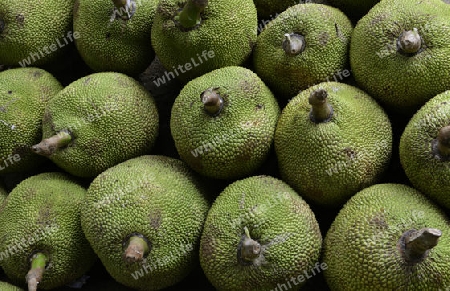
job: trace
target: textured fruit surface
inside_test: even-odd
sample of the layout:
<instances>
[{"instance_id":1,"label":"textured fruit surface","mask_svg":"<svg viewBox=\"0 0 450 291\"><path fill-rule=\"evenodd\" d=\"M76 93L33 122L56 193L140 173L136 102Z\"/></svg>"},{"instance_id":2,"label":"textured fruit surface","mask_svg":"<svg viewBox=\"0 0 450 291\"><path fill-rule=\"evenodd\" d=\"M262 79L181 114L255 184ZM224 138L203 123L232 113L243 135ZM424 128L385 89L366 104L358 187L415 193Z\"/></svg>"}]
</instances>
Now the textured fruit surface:
<instances>
[{"instance_id":1,"label":"textured fruit surface","mask_svg":"<svg viewBox=\"0 0 450 291\"><path fill-rule=\"evenodd\" d=\"M447 74L450 69L450 47L448 43L450 36L450 7L441 0L410 1L400 0L379 1L356 25L352 37L350 47L350 60L352 71L359 87L381 102L383 106L397 112L411 115L427 101L436 95L450 89L450 79ZM419 51L408 55L399 50L399 36L406 31L412 31L416 28L421 40L421 45Z\"/></svg>"},{"instance_id":2,"label":"textured fruit surface","mask_svg":"<svg viewBox=\"0 0 450 291\"><path fill-rule=\"evenodd\" d=\"M173 18L179 8L183 8L187 0L161 0L158 5L151 33L151 42L156 54L165 68L173 74L177 68L177 78L183 82L191 80L215 69L227 66L238 66L243 64L250 56L257 37L257 14L255 6L252 0L243 0L232 2L228 0L217 0L209 1L201 16L202 20L199 25L187 31L176 23ZM210 54L206 57L201 56L203 52ZM179 66L185 67L184 71L179 69ZM190 66L189 70L186 65Z\"/></svg>"},{"instance_id":3,"label":"textured fruit surface","mask_svg":"<svg viewBox=\"0 0 450 291\"><path fill-rule=\"evenodd\" d=\"M324 262L329 266L324 272L328 284L332 290L444 290L446 286L450 286L450 227L449 220L439 208L419 192L411 187L400 184L376 184L359 192L349 200L339 213L328 232L324 241ZM436 228L443 232L437 245L429 251L428 256L418 264L410 264L405 261L401 251L402 246L398 244L403 233L411 229L417 230L425 227Z\"/></svg>"},{"instance_id":4,"label":"textured fruit surface","mask_svg":"<svg viewBox=\"0 0 450 291\"><path fill-rule=\"evenodd\" d=\"M24 290L16 286L10 284L6 282L0 282L0 290L5 291L24 291Z\"/></svg>"},{"instance_id":5,"label":"textured fruit surface","mask_svg":"<svg viewBox=\"0 0 450 291\"><path fill-rule=\"evenodd\" d=\"M38 68L16 68L0 72L0 174L29 171L38 167L45 159L36 155L29 149L32 145L39 141L42 135L42 121L45 107L51 98L64 88L53 75L46 71Z\"/></svg>"},{"instance_id":6,"label":"textured fruit surface","mask_svg":"<svg viewBox=\"0 0 450 291\"><path fill-rule=\"evenodd\" d=\"M275 290L278 283L284 283L290 279L310 270L318 260L322 244L322 237L314 214L304 200L290 187L282 181L270 176L252 176L232 183L221 192L212 205L205 222L200 244L200 262L205 274L217 290ZM260 244L260 254L251 260L242 259L241 253L243 240L246 236L245 229L246 227L251 238ZM295 290L301 286L292 284Z\"/></svg>"},{"instance_id":7,"label":"textured fruit surface","mask_svg":"<svg viewBox=\"0 0 450 291\"><path fill-rule=\"evenodd\" d=\"M360 89L343 83L331 82L325 82L309 88L293 98L282 111L276 130L274 144L282 179L289 184L303 197L318 204L335 207L339 207L354 194L365 187L375 183L379 180L389 164L392 150L392 130L390 121L382 108L368 95ZM330 121L317 123L312 121L310 116L311 106L308 101L311 93L319 89L323 89L328 93L327 101L333 109Z\"/></svg>"},{"instance_id":8,"label":"textured fruit surface","mask_svg":"<svg viewBox=\"0 0 450 291\"><path fill-rule=\"evenodd\" d=\"M17 284L23 284L30 267L30 257L37 252L45 253L49 257L42 279L39 283L39 288L50 289L65 285L82 276L93 264L97 258L85 237L82 231L80 219L81 205L85 198L86 190L71 177L66 174L54 172L48 172L29 177L14 188L0 208L0 265L8 277Z\"/></svg>"},{"instance_id":9,"label":"textured fruit surface","mask_svg":"<svg viewBox=\"0 0 450 291\"><path fill-rule=\"evenodd\" d=\"M180 160L163 156L144 155L121 163L107 170L96 177L89 187L81 218L83 229L92 246L110 275L121 284L140 290L158 290L173 285L185 277L198 261L198 244L209 204L204 190L193 172ZM141 262L128 263L123 259L124 245L131 235L140 235L149 243L149 251Z\"/></svg>"},{"instance_id":10,"label":"textured fruit surface","mask_svg":"<svg viewBox=\"0 0 450 291\"><path fill-rule=\"evenodd\" d=\"M87 0L76 0L74 8L74 21L73 26L75 31L79 32L83 36L75 40L75 44L83 59L94 71L111 71L124 73L131 76L135 76L144 71L147 66L149 66L155 55L150 40L151 27L156 10L157 0L131 0L129 2L135 5L134 14L132 7L128 11L131 15L131 18L127 20L121 18L127 16L127 9L116 9L112 0L107 1L99 0L95 1Z\"/></svg>"},{"instance_id":11,"label":"textured fruit surface","mask_svg":"<svg viewBox=\"0 0 450 291\"><path fill-rule=\"evenodd\" d=\"M59 132L65 130L69 131L73 140L66 146L58 150L48 157L57 165L71 174L82 177L94 177L111 166L131 158L150 152L158 135L159 121L157 109L153 97L135 80L121 73L109 72L101 72L92 74L81 78L68 85L50 101L45 111L43 122L43 139L53 136Z\"/></svg>"},{"instance_id":12,"label":"textured fruit surface","mask_svg":"<svg viewBox=\"0 0 450 291\"><path fill-rule=\"evenodd\" d=\"M450 157L445 157L440 155L436 147L438 133L441 128L450 125L450 91L447 91L432 98L416 112L407 125L400 139L400 161L405 172L412 184L420 191L431 198L443 207L450 209Z\"/></svg>"},{"instance_id":13,"label":"textured fruit surface","mask_svg":"<svg viewBox=\"0 0 450 291\"><path fill-rule=\"evenodd\" d=\"M10 0L0 0L0 64L12 66L40 66L48 64L61 59L74 39L72 31L72 21L74 0L60 1L55 0L43 1L38 1L26 0L22 1Z\"/></svg>"},{"instance_id":14,"label":"textured fruit surface","mask_svg":"<svg viewBox=\"0 0 450 291\"><path fill-rule=\"evenodd\" d=\"M259 168L266 158L272 146L275 128L280 112L278 104L270 90L255 73L246 68L234 66L215 70L191 81L185 86L175 100L171 113L170 128L179 155L191 168L205 176L221 179L232 179L249 175ZM208 89L214 89L223 99L223 107L218 115L212 116L206 112L200 95Z\"/></svg>"},{"instance_id":15,"label":"textured fruit surface","mask_svg":"<svg viewBox=\"0 0 450 291\"><path fill-rule=\"evenodd\" d=\"M333 79L334 75L344 70L348 62L348 50L350 43L350 36L353 28L349 19L340 10L327 5L310 3L308 4L297 4L287 9L267 25L258 37L253 56L253 63L255 71L268 86L279 96L287 98L297 95L299 91L327 80ZM296 34L304 37L304 46L302 51L293 55L285 51L285 34Z\"/></svg>"}]
</instances>

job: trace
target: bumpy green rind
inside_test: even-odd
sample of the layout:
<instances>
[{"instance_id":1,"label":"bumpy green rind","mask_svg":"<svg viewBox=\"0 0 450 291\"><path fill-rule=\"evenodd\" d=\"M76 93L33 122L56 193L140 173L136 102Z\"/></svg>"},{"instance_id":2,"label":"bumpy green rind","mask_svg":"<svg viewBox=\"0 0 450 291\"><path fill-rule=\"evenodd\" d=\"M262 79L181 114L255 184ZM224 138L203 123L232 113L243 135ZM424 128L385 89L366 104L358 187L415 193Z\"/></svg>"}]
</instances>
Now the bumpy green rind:
<instances>
[{"instance_id":1,"label":"bumpy green rind","mask_svg":"<svg viewBox=\"0 0 450 291\"><path fill-rule=\"evenodd\" d=\"M346 68L349 76L351 72L347 69L348 61L348 51L350 43L350 38L353 27L346 15L336 8L321 4L298 4L287 9L265 27L258 37L253 56L253 63L255 71L268 86L273 90L277 97L289 98L295 96L298 92L321 82L333 80L344 80L342 73ZM303 52L293 56L286 54L282 44L286 33L295 33L303 36L306 44Z\"/></svg>"},{"instance_id":2,"label":"bumpy green rind","mask_svg":"<svg viewBox=\"0 0 450 291\"><path fill-rule=\"evenodd\" d=\"M377 184L362 190L352 197L341 210L328 231L324 241L324 261L328 266L324 273L328 285L332 291L373 290L445 290L450 284L450 225L448 219L440 208L431 202L422 194L411 187L399 184ZM441 229L442 235L439 239L437 246L431 249L427 258L413 266L406 263L400 253L398 242L403 233L412 229L418 230L425 227Z\"/></svg>"},{"instance_id":3,"label":"bumpy green rind","mask_svg":"<svg viewBox=\"0 0 450 291\"><path fill-rule=\"evenodd\" d=\"M84 233L110 275L121 284L140 290L158 290L173 285L188 275L198 261L198 246L204 221L210 206L205 191L192 170L180 160L163 156L147 155L128 160L109 169L97 176L91 184L83 207L81 219ZM149 243L150 249L143 262L127 263L122 258L129 237L134 234L141 234Z\"/></svg>"},{"instance_id":4,"label":"bumpy green rind","mask_svg":"<svg viewBox=\"0 0 450 291\"><path fill-rule=\"evenodd\" d=\"M6 282L0 282L0 290L5 291L23 291L25 290L21 288L13 285Z\"/></svg>"},{"instance_id":5,"label":"bumpy green rind","mask_svg":"<svg viewBox=\"0 0 450 291\"><path fill-rule=\"evenodd\" d=\"M447 160L436 155L435 144L438 133L442 127L450 125L450 91L447 91L434 97L421 107L410 120L403 132L400 141L399 148L400 160L402 167L413 186L442 206L450 210L450 156Z\"/></svg>"},{"instance_id":6,"label":"bumpy green rind","mask_svg":"<svg viewBox=\"0 0 450 291\"><path fill-rule=\"evenodd\" d=\"M70 38L67 34L72 31L72 24L74 0L60 1L31 1L0 0L0 28L4 28L0 34L0 64L11 66L35 66L39 67L53 63L61 59L73 43L74 37ZM28 60L25 64L24 59Z\"/></svg>"},{"instance_id":7,"label":"bumpy green rind","mask_svg":"<svg viewBox=\"0 0 450 291\"><path fill-rule=\"evenodd\" d=\"M116 10L116 20L110 21L113 14L114 4L111 0L104 1L76 0L74 8L74 31L78 31L83 36L75 40L75 44L81 56L88 66L96 72L105 71L109 71L120 72L132 76L137 76L145 70L151 63L155 55L150 40L151 28L158 1L154 0L131 0L136 6L135 12L129 20L125 20L119 19L121 12L124 17L126 14L125 10Z\"/></svg>"},{"instance_id":8,"label":"bumpy green rind","mask_svg":"<svg viewBox=\"0 0 450 291\"><path fill-rule=\"evenodd\" d=\"M355 26L350 45L350 62L353 73L359 87L368 93L385 107L394 112L410 116L427 101L436 95L450 89L450 78L448 78L448 72L450 68L450 50L448 44L450 37L450 26L448 20L450 16L450 7L441 0L429 0L412 2L405 0L390 0L378 2ZM397 51L397 40L401 33L416 28L423 41L422 51L409 57Z\"/></svg>"},{"instance_id":9,"label":"bumpy green rind","mask_svg":"<svg viewBox=\"0 0 450 291\"><path fill-rule=\"evenodd\" d=\"M252 173L258 169L266 159L272 146L276 124L280 113L280 109L274 96L269 89L255 73L246 68L234 66L215 70L191 81L183 88L175 100L171 112L170 129L177 150L182 160L197 172L205 176L220 179L230 179L241 178ZM223 109L218 115L214 117L205 112L200 94L209 88L217 88L224 101Z\"/></svg>"},{"instance_id":10,"label":"bumpy green rind","mask_svg":"<svg viewBox=\"0 0 450 291\"><path fill-rule=\"evenodd\" d=\"M358 88L343 83L333 82L325 82L311 87L294 97L283 110L277 125L274 142L281 178L290 185L304 198L317 204L333 207L339 207L349 198L358 191L379 181L389 164L392 151L392 130L390 121L383 109L378 105L374 99ZM324 89L328 94L327 100L333 109L332 119L327 122L317 123L311 121L310 116L311 105L308 100L311 92L320 88Z\"/></svg>"},{"instance_id":11,"label":"bumpy green rind","mask_svg":"<svg viewBox=\"0 0 450 291\"><path fill-rule=\"evenodd\" d=\"M178 9L183 7L187 1L171 0L161 0L158 5L151 33L151 42L156 54L166 70L185 83L215 69L227 66L240 66L249 58L257 39L257 14L255 6L252 0L243 0L233 3L227 0L216 0L210 1L202 14L202 21L198 27L188 31L181 30L174 22L173 17ZM182 73L178 66L184 66L188 63L191 68ZM210 57L201 57L205 50L205 54L211 52ZM175 68L179 76L175 75Z\"/></svg>"},{"instance_id":12,"label":"bumpy green rind","mask_svg":"<svg viewBox=\"0 0 450 291\"><path fill-rule=\"evenodd\" d=\"M266 20L270 20L274 18L279 14L286 10L288 8L297 4L315 3L318 4L327 4L328 0L271 0L254 0L255 5L257 10L258 17L260 20L260 22L264 22Z\"/></svg>"},{"instance_id":13,"label":"bumpy green rind","mask_svg":"<svg viewBox=\"0 0 450 291\"><path fill-rule=\"evenodd\" d=\"M0 265L11 280L17 284L23 284L30 267L30 257L37 252L42 252L48 256L49 260L42 278L38 287L47 290L65 285L80 277L91 268L97 258L85 237L82 231L80 219L80 210L87 191L71 177L65 173L48 172L29 177L14 188L0 207Z\"/></svg>"},{"instance_id":14,"label":"bumpy green rind","mask_svg":"<svg viewBox=\"0 0 450 291\"><path fill-rule=\"evenodd\" d=\"M268 176L254 176L235 181L223 190L213 203L206 220L200 243L200 262L204 273L217 290L275 290L278 284L284 284L288 281L310 271L319 258L322 245L322 238L316 218L308 205L294 190L281 180ZM246 226L249 231L250 237L261 244L261 256L247 265L240 263L238 259L239 253L238 248ZM290 283L293 291L299 288L305 283L297 281L298 284Z\"/></svg>"},{"instance_id":15,"label":"bumpy green rind","mask_svg":"<svg viewBox=\"0 0 450 291\"><path fill-rule=\"evenodd\" d=\"M45 107L51 98L63 89L62 85L59 82L53 75L43 69L31 68L16 68L0 72L0 175L9 173L13 173L29 171L37 168L45 159L34 154L30 149L32 145L40 141L42 134L42 121Z\"/></svg>"},{"instance_id":16,"label":"bumpy green rind","mask_svg":"<svg viewBox=\"0 0 450 291\"><path fill-rule=\"evenodd\" d=\"M68 85L50 101L45 111L43 122L43 138L48 138L63 130L69 130L74 138L72 142L49 157L53 162L70 174L81 177L94 177L111 166L151 151L158 135L159 119L155 101L148 91L134 79L121 73L109 72L101 72L92 74L81 78Z\"/></svg>"}]
</instances>

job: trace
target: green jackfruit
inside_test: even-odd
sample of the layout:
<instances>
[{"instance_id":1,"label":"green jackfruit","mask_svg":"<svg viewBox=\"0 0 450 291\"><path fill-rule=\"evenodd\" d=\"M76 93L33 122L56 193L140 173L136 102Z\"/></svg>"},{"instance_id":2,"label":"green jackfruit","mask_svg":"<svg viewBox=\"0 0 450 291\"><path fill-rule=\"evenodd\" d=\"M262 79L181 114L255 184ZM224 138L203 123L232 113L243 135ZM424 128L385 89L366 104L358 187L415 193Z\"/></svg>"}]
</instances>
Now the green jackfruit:
<instances>
[{"instance_id":1,"label":"green jackfruit","mask_svg":"<svg viewBox=\"0 0 450 291\"><path fill-rule=\"evenodd\" d=\"M275 134L275 150L282 179L294 188L302 197L321 205L331 207L340 207L347 199L360 190L379 181L389 164L392 151L392 129L390 121L383 109L368 95L363 91L355 87L343 83L333 82L325 82L311 87L294 97L283 110L279 119Z\"/></svg>"},{"instance_id":2,"label":"green jackfruit","mask_svg":"<svg viewBox=\"0 0 450 291\"><path fill-rule=\"evenodd\" d=\"M253 55L254 70L261 78L274 92L276 96L287 98L297 95L299 91L333 78L335 74L342 74L348 63L348 50L350 42L350 36L353 28L349 19L337 8L321 4L297 4L287 9L267 25L263 31L259 34Z\"/></svg>"},{"instance_id":3,"label":"green jackfruit","mask_svg":"<svg viewBox=\"0 0 450 291\"><path fill-rule=\"evenodd\" d=\"M19 1L13 0L0 0L0 64L17 67L34 66L39 67L60 61L65 55L76 37L82 37L72 30L72 24L74 0L59 1L55 0L42 1L26 0Z\"/></svg>"},{"instance_id":4,"label":"green jackfruit","mask_svg":"<svg viewBox=\"0 0 450 291\"><path fill-rule=\"evenodd\" d=\"M215 69L227 66L240 66L249 58L257 37L257 14L255 6L252 0L243 0L232 2L228 0L215 0L211 1L205 0L161 0L158 5L151 33L151 42L156 54L167 71L165 75L165 81L176 78L185 83Z\"/></svg>"},{"instance_id":5,"label":"green jackfruit","mask_svg":"<svg viewBox=\"0 0 450 291\"><path fill-rule=\"evenodd\" d=\"M24 291L24 289L18 287L13 285L6 282L0 282L0 290L5 291Z\"/></svg>"},{"instance_id":6,"label":"green jackfruit","mask_svg":"<svg viewBox=\"0 0 450 291\"><path fill-rule=\"evenodd\" d=\"M61 91L63 87L53 75L46 71L38 68L16 68L0 72L0 175L4 174L30 171L40 166L46 159L35 155L30 149L32 145L39 141L42 135L42 121L45 107L51 98Z\"/></svg>"},{"instance_id":7,"label":"green jackfruit","mask_svg":"<svg viewBox=\"0 0 450 291\"><path fill-rule=\"evenodd\" d=\"M29 291L36 290L37 287L47 290L62 286L71 282L79 277L89 270L97 258L91 248L82 231L80 217L81 206L86 194L86 189L70 176L64 173L52 172L47 172L27 178L14 188L0 207L0 265L14 284L22 284L27 279Z\"/></svg>"},{"instance_id":8,"label":"green jackfruit","mask_svg":"<svg viewBox=\"0 0 450 291\"><path fill-rule=\"evenodd\" d=\"M75 40L76 47L86 64L96 72L103 71L111 71L123 73L132 76L137 76L145 70L151 63L155 55L149 39L151 28L156 10L158 0L133 0L123 1L99 0L95 1L87 0L76 0L74 8L74 18L73 23L74 30L84 36Z\"/></svg>"},{"instance_id":9,"label":"green jackfruit","mask_svg":"<svg viewBox=\"0 0 450 291\"><path fill-rule=\"evenodd\" d=\"M121 73L109 72L101 72L92 74L81 78L68 85L49 102L44 112L42 141L32 147L33 152L47 157L60 167L72 175L82 177L94 177L108 168L123 161L151 151L158 135L159 119L155 102L153 98L136 80Z\"/></svg>"},{"instance_id":10,"label":"green jackfruit","mask_svg":"<svg viewBox=\"0 0 450 291\"><path fill-rule=\"evenodd\" d=\"M328 267L324 272L327 283L331 290L355 291L366 290L443 290L450 285L450 222L442 210L414 188L400 184L378 184L364 189L353 196L340 211L332 224L325 237L323 259Z\"/></svg>"},{"instance_id":11,"label":"green jackfruit","mask_svg":"<svg viewBox=\"0 0 450 291\"><path fill-rule=\"evenodd\" d=\"M413 186L442 206L450 210L450 91L447 91L434 97L421 107L410 120L403 132L401 136L399 148L400 160L402 167Z\"/></svg>"},{"instance_id":12,"label":"green jackfruit","mask_svg":"<svg viewBox=\"0 0 450 291\"><path fill-rule=\"evenodd\" d=\"M188 275L198 261L198 246L203 225L209 206L207 194L197 176L180 160L163 156L145 155L121 163L105 171L96 177L90 185L81 215L81 220L84 232L109 274L120 283L139 290L158 290L175 284Z\"/></svg>"},{"instance_id":13,"label":"green jackfruit","mask_svg":"<svg viewBox=\"0 0 450 291\"><path fill-rule=\"evenodd\" d=\"M175 99L171 112L170 127L176 148L182 160L197 172L205 176L218 179L231 179L240 178L249 175L258 169L266 159L272 147L276 124L280 113L280 109L274 96L268 88L255 73L243 67L231 66L218 69L208 73L189 82Z\"/></svg>"},{"instance_id":14,"label":"green jackfruit","mask_svg":"<svg viewBox=\"0 0 450 291\"><path fill-rule=\"evenodd\" d=\"M305 283L305 278L301 279L301 275L313 269L319 258L322 245L322 238L318 224L313 213L306 202L290 187L281 180L268 176L252 176L232 183L224 189L216 199L208 213L200 241L200 262L206 276L217 290L274 290L280 285L297 278L299 282L291 284L292 290L297 290Z\"/></svg>"},{"instance_id":15,"label":"green jackfruit","mask_svg":"<svg viewBox=\"0 0 450 291\"><path fill-rule=\"evenodd\" d=\"M446 4L441 0L410 1L406 0L385 0L375 5L355 26L350 45L350 61L353 74L358 86L380 102L384 108L403 115L410 116L431 98L438 94L450 89L450 79L448 75L450 68L450 47L448 43L450 36L450 5Z\"/></svg>"}]
</instances>

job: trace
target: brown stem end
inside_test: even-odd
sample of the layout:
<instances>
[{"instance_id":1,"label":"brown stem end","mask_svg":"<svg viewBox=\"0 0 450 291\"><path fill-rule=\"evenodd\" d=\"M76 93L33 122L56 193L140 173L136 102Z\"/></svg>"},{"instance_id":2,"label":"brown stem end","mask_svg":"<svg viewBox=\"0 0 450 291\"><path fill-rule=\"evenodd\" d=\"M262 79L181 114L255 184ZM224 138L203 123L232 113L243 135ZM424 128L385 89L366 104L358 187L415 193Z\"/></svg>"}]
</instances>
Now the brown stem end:
<instances>
[{"instance_id":1,"label":"brown stem end","mask_svg":"<svg viewBox=\"0 0 450 291\"><path fill-rule=\"evenodd\" d=\"M323 89L317 89L312 92L309 97L309 103L312 107L310 113L310 117L311 121L317 123L326 122L330 120L333 115L333 109L327 100L328 93Z\"/></svg>"},{"instance_id":2,"label":"brown stem end","mask_svg":"<svg viewBox=\"0 0 450 291\"><path fill-rule=\"evenodd\" d=\"M134 236L130 237L128 245L124 253L124 260L130 263L141 261L143 260L145 255L149 252L149 247L147 242L143 237L139 236Z\"/></svg>"},{"instance_id":3,"label":"brown stem end","mask_svg":"<svg viewBox=\"0 0 450 291\"><path fill-rule=\"evenodd\" d=\"M26 280L28 285L28 290L31 291L36 291L39 283L42 279L45 269L46 264L48 259L46 255L42 253L37 253L32 256L31 261L31 268L27 274L26 276Z\"/></svg>"},{"instance_id":4,"label":"brown stem end","mask_svg":"<svg viewBox=\"0 0 450 291\"><path fill-rule=\"evenodd\" d=\"M418 53L422 47L422 41L421 37L418 32L417 27L412 30L405 31L399 36L398 41L398 49L403 53L409 55Z\"/></svg>"},{"instance_id":5,"label":"brown stem end","mask_svg":"<svg viewBox=\"0 0 450 291\"><path fill-rule=\"evenodd\" d=\"M46 139L44 139L39 143L35 145L32 146L31 149L34 153L44 156L48 157L55 153L57 150L66 146L72 141L72 137L70 133L68 131L64 130L59 132L55 135Z\"/></svg>"},{"instance_id":6,"label":"brown stem end","mask_svg":"<svg viewBox=\"0 0 450 291\"><path fill-rule=\"evenodd\" d=\"M210 88L206 90L200 95L201 99L201 103L202 102L204 106L204 110L211 116L216 116L220 114L223 108L223 103L224 103L223 99L220 95L217 90L219 88Z\"/></svg>"},{"instance_id":7,"label":"brown stem end","mask_svg":"<svg viewBox=\"0 0 450 291\"><path fill-rule=\"evenodd\" d=\"M293 33L291 34L287 33L284 35L284 39L282 45L283 49L287 55L291 56L295 56L303 52L305 48L305 40L303 36L298 34Z\"/></svg>"},{"instance_id":8,"label":"brown stem end","mask_svg":"<svg viewBox=\"0 0 450 291\"><path fill-rule=\"evenodd\" d=\"M423 228L419 230L409 230L403 234L402 238L404 245L403 250L403 254L406 262L411 263L417 263L423 261L427 257L430 250L438 244L438 241L442 234L442 233L439 229L427 228Z\"/></svg>"}]
</instances>

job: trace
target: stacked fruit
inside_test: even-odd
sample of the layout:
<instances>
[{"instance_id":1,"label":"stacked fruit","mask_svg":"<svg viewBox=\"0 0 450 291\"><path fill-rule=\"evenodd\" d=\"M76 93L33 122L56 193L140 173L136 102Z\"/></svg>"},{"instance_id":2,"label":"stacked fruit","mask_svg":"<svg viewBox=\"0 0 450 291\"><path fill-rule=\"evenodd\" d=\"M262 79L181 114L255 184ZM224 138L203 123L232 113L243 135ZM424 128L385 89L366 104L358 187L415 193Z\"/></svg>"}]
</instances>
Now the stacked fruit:
<instances>
[{"instance_id":1,"label":"stacked fruit","mask_svg":"<svg viewBox=\"0 0 450 291\"><path fill-rule=\"evenodd\" d=\"M192 288L233 290L450 290L450 55L450 5L445 0L309 1L242 0L235 3L223 0L124 0L24 1L0 0L0 167L0 265L2 269L0 290L64 290L76 287L85 290L186 290L190 280L199 280ZM99 281L95 269L102 268L114 282Z\"/></svg>"}]
</instances>

